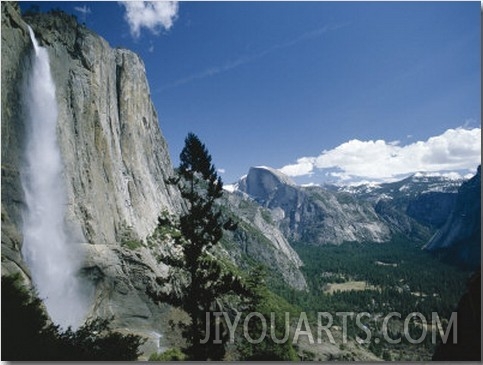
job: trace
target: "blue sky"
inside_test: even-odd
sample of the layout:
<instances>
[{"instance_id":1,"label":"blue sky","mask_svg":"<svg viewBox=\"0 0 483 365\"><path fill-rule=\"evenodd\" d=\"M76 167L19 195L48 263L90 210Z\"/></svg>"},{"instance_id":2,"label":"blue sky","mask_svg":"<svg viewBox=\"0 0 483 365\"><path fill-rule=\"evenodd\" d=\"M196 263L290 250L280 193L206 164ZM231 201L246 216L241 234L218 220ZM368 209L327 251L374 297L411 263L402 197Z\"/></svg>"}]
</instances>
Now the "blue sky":
<instances>
[{"instance_id":1,"label":"blue sky","mask_svg":"<svg viewBox=\"0 0 483 365\"><path fill-rule=\"evenodd\" d=\"M480 2L179 2L151 8L147 3L131 9L117 2L55 2L39 4L42 10L57 7L78 16L79 20L105 38L111 45L128 48L140 54L145 63L153 100L159 115L161 129L170 147L171 156L176 166L187 132L194 132L205 142L225 183L234 182L252 166L265 165L280 169L301 183L328 181L387 180L417 171L474 171L481 158L480 103ZM25 9L32 3L26 2L20 5Z\"/></svg>"}]
</instances>

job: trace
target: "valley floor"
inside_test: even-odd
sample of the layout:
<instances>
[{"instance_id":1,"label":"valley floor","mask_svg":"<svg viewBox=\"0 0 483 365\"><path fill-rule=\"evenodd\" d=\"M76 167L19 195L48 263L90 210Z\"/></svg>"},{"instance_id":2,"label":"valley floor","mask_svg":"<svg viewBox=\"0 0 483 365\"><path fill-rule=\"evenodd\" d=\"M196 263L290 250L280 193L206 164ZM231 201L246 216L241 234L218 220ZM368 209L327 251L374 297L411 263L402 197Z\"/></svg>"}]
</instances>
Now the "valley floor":
<instances>
[{"instance_id":1,"label":"valley floor","mask_svg":"<svg viewBox=\"0 0 483 365\"><path fill-rule=\"evenodd\" d=\"M399 237L386 244L365 243L347 243L340 245L315 246L303 243L293 243L294 247L304 263L303 271L308 281L309 289L303 292L288 289L272 280L272 289L301 311L306 312L312 325L317 327L318 313L328 313L333 319L331 330L336 340L336 345L324 343L320 345L301 342L299 349L307 359L318 360L363 360L370 361L372 356L377 359L404 361L430 360L437 344L441 340L434 314L442 324L442 331L446 331L459 300L465 289L470 272L463 271L442 261L422 250L419 245ZM341 339L345 320L348 339L345 345ZM400 343L389 343L386 334L390 340L401 338ZM361 313L360 322L356 323L357 315ZM436 335L436 342L432 339L433 329ZM385 333L383 328L385 319L387 323ZM348 313L345 319L341 313ZM413 316L414 311L419 315Z\"/></svg>"}]
</instances>

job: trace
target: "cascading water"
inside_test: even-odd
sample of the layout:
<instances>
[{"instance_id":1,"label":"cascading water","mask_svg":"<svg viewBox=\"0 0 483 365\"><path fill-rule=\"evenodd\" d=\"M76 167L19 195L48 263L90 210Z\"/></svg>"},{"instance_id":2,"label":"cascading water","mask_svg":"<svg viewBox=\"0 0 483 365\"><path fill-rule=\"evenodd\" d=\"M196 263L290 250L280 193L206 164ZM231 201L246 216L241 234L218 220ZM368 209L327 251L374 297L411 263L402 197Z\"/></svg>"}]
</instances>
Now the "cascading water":
<instances>
[{"instance_id":1,"label":"cascading water","mask_svg":"<svg viewBox=\"0 0 483 365\"><path fill-rule=\"evenodd\" d=\"M88 311L93 290L91 285L78 275L82 259L75 238L70 235L65 222L66 192L63 179L63 166L56 133L58 113L54 83L51 75L48 52L45 48L39 46L31 28L29 27L30 36L33 44L35 53L32 58L23 92L23 102L26 121L26 138L25 165L21 175L22 186L25 194L26 208L23 217L23 239L22 254L31 272L33 282L53 322L65 329L70 326L74 329L81 325Z\"/></svg>"}]
</instances>

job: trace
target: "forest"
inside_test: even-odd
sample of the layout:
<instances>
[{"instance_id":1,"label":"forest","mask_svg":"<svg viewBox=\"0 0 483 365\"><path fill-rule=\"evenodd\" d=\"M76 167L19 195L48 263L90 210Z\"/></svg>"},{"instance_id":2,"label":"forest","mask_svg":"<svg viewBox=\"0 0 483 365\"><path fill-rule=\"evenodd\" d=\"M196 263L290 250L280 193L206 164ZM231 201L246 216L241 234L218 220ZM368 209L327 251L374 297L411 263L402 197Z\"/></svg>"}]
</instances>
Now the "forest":
<instances>
[{"instance_id":1,"label":"forest","mask_svg":"<svg viewBox=\"0 0 483 365\"><path fill-rule=\"evenodd\" d=\"M314 246L303 242L291 243L304 263L303 271L308 281L309 289L304 292L291 290L272 279L270 283L273 290L290 303L307 312L313 323L316 323L317 312L328 312L333 314L334 323L340 325L342 319L334 314L338 312L371 313L371 318L364 324L372 330L380 329L381 318L391 312L399 312L403 321L412 312L419 312L430 322L434 311L446 325L466 287L466 283L471 273L443 262L436 257L422 250L421 244L408 241L405 237L400 236L387 243L346 243L339 245ZM413 353L397 360L414 360L414 352L421 352L421 359L430 359L436 345L431 342L431 336L427 336L421 345L412 345L403 339L401 344L393 345L381 340L377 345L373 340L368 346L370 351L386 359L393 358L389 355L392 351L400 354ZM348 322L348 338L367 337L353 323ZM409 329L412 338L419 338L423 329L416 323L411 323Z\"/></svg>"}]
</instances>

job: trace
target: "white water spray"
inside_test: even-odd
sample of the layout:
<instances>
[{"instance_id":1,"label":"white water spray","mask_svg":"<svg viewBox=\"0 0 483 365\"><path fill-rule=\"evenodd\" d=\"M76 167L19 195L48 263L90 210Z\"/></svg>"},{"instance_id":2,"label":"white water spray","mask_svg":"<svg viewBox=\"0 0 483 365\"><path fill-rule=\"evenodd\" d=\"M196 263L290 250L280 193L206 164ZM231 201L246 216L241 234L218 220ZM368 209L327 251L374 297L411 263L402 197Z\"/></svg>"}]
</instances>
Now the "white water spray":
<instances>
[{"instance_id":1,"label":"white water spray","mask_svg":"<svg viewBox=\"0 0 483 365\"><path fill-rule=\"evenodd\" d=\"M48 52L45 48L39 46L31 28L29 27L30 35L35 51L24 87L23 100L26 122L26 139L25 165L20 176L25 195L26 207L23 217L23 240L22 254L31 272L33 282L53 321L64 329L70 326L75 329L81 325L89 308L92 289L78 274L82 260L75 238L70 235L65 223L66 192L63 179L63 166L56 131L58 114L54 83L51 75Z\"/></svg>"}]
</instances>

